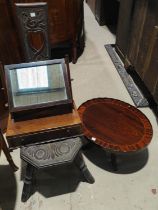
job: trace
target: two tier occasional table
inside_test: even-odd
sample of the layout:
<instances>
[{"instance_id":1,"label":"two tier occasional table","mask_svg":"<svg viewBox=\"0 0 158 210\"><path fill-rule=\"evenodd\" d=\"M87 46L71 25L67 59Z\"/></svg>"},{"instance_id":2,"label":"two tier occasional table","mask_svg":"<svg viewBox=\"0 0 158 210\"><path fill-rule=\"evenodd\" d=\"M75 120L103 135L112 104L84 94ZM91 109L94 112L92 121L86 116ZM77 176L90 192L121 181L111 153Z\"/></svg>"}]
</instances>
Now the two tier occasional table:
<instances>
[{"instance_id":1,"label":"two tier occasional table","mask_svg":"<svg viewBox=\"0 0 158 210\"><path fill-rule=\"evenodd\" d=\"M78 110L80 115L84 130L84 135L89 139L111 153L111 162L113 167L117 170L116 158L116 154L119 153L128 154L126 153L135 152L144 149L150 142L152 138L152 127L148 119L143 113L133 106L129 104L119 100L108 98L97 98L89 100L81 105Z\"/></svg>"}]
</instances>

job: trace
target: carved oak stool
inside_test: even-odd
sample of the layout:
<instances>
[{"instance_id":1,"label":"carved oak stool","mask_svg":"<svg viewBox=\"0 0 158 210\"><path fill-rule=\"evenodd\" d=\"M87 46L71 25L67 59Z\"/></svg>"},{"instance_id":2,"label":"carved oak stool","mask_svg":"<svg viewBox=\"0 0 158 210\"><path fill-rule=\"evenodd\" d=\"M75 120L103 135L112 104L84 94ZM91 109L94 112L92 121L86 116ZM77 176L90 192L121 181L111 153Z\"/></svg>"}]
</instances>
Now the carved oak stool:
<instances>
[{"instance_id":1,"label":"carved oak stool","mask_svg":"<svg viewBox=\"0 0 158 210\"><path fill-rule=\"evenodd\" d=\"M72 163L74 161L77 167L79 168L87 182L92 184L95 181L93 177L87 168L84 161L80 150L83 144L81 138L77 137L76 138L66 139L62 141L55 142L44 144L30 146L26 147L22 147L20 153L22 159L27 162L26 174L25 175L23 190L22 195L22 201L25 202L30 197L31 191L31 187L33 175L35 168L39 169L41 168L59 165L62 164Z\"/></svg>"}]
</instances>

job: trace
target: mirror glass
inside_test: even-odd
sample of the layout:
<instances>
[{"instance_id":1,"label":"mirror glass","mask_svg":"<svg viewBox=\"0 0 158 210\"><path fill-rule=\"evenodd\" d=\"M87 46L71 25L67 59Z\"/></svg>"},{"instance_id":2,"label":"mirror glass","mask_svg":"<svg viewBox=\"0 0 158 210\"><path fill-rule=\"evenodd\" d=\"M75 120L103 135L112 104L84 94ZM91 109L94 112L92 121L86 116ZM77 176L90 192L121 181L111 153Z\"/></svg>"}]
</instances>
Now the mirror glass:
<instances>
[{"instance_id":1,"label":"mirror glass","mask_svg":"<svg viewBox=\"0 0 158 210\"><path fill-rule=\"evenodd\" d=\"M39 104L52 102L64 100L68 99L66 89L63 71L62 66L61 64L52 64L50 65L31 67L12 69L10 72L9 70L11 83L11 88L13 100L13 106L16 107L27 106Z\"/></svg>"}]
</instances>

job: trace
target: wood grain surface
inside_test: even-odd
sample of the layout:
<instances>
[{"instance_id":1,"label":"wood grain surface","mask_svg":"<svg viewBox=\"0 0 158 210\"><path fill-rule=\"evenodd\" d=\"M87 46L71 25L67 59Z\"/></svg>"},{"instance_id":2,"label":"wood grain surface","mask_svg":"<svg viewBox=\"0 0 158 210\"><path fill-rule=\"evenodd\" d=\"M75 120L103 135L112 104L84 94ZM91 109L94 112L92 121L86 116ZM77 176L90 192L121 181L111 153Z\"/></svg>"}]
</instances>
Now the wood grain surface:
<instances>
[{"instance_id":1,"label":"wood grain surface","mask_svg":"<svg viewBox=\"0 0 158 210\"><path fill-rule=\"evenodd\" d=\"M84 135L90 139L104 148L109 149L113 151L126 152L130 152L139 150L143 148L148 145L151 140L152 136L152 127L149 121L145 115L140 111L133 106L124 102L115 99L105 98L96 98L98 99L93 99L86 102L81 105L78 110L83 124L84 131Z\"/></svg>"},{"instance_id":2,"label":"wood grain surface","mask_svg":"<svg viewBox=\"0 0 158 210\"><path fill-rule=\"evenodd\" d=\"M46 117L41 118L37 119L22 121L18 122L14 122L14 120L9 117L7 130L6 135L6 137L17 136L17 135L33 133L51 129L56 128L69 126L77 124L81 124L80 118L76 109L77 108L75 108L72 113L65 114L61 115Z\"/></svg>"}]
</instances>

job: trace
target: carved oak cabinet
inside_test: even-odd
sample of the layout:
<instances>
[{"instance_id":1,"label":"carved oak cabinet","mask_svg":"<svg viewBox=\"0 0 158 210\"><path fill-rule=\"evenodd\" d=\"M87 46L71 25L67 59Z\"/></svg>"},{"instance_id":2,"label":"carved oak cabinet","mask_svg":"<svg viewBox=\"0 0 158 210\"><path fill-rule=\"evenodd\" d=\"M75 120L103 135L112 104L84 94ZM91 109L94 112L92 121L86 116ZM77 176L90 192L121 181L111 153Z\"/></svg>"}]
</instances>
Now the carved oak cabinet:
<instances>
[{"instance_id":1,"label":"carved oak cabinet","mask_svg":"<svg viewBox=\"0 0 158 210\"><path fill-rule=\"evenodd\" d=\"M118 24L116 39L116 49L119 55L123 61L126 69L134 69L151 94L155 101L158 105L158 73L157 69L158 67L157 63L158 45L158 17L157 13L158 9L158 0L137 0L139 1L131 0L121 0L120 3L119 19Z\"/></svg>"}]
</instances>

